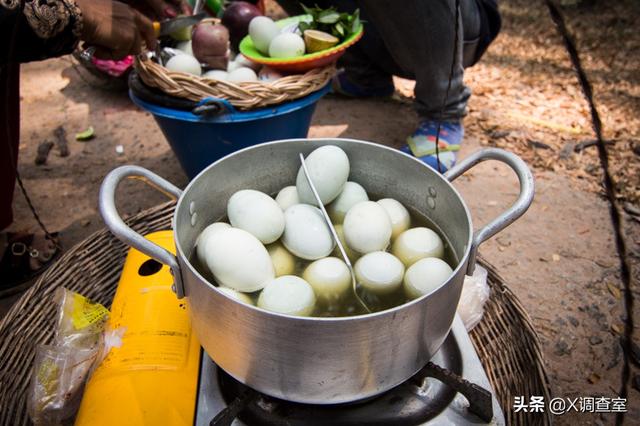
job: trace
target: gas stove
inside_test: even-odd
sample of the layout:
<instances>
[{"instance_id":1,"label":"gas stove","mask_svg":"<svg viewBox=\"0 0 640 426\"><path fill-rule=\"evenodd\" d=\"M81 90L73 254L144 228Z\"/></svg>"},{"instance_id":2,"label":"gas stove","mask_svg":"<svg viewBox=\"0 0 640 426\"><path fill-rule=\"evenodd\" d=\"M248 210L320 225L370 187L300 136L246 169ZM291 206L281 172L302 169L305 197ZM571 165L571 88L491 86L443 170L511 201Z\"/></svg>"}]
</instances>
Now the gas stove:
<instances>
[{"instance_id":1,"label":"gas stove","mask_svg":"<svg viewBox=\"0 0 640 426\"><path fill-rule=\"evenodd\" d=\"M503 413L462 321L456 316L449 336L427 366L405 382L382 394L366 400L349 404L329 405L315 405L294 403L277 399L257 392L237 381L223 371L203 352L201 363L195 422L195 426L256 426L260 425L279 426L287 425L324 426L329 424L337 426L362 425L398 425L409 426L450 424L454 425L505 424Z\"/></svg>"}]
</instances>

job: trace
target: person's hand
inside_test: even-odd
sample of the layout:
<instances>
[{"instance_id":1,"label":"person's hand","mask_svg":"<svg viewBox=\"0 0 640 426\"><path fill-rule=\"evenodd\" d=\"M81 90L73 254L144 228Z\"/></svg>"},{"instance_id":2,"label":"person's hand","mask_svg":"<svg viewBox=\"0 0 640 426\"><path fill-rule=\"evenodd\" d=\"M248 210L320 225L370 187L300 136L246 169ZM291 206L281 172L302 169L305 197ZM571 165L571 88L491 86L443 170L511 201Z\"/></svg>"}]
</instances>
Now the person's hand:
<instances>
[{"instance_id":1,"label":"person's hand","mask_svg":"<svg viewBox=\"0 0 640 426\"><path fill-rule=\"evenodd\" d=\"M192 9L185 0L143 0L149 6L159 19L166 18L173 18L179 15L192 15Z\"/></svg>"},{"instance_id":2,"label":"person's hand","mask_svg":"<svg viewBox=\"0 0 640 426\"><path fill-rule=\"evenodd\" d=\"M106 0L75 0L83 15L83 28L81 39L87 43L96 47L95 57L106 59L120 59L130 54L137 54L141 52L143 40L149 49L155 48L156 40L152 23L148 18L129 6L118 1Z\"/></svg>"}]
</instances>

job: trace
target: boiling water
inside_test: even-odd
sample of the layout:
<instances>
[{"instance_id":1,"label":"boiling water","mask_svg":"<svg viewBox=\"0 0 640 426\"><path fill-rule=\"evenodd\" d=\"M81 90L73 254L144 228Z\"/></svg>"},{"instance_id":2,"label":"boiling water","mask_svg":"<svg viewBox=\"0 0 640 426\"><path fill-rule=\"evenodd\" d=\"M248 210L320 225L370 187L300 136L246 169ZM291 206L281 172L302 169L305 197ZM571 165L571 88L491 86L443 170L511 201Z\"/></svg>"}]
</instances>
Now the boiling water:
<instances>
[{"instance_id":1,"label":"boiling water","mask_svg":"<svg viewBox=\"0 0 640 426\"><path fill-rule=\"evenodd\" d=\"M367 312L356 299L352 291L348 291L340 300L328 303L318 300L312 316L319 317L340 317L367 314ZM397 290L389 294L379 296L368 291L362 287L358 286L358 294L372 312L383 311L403 304L411 300L404 292L402 284ZM434 223L427 217L409 208L411 219L410 228L421 227L426 227L431 229L439 235L444 245L444 259L454 270L458 264L458 259L448 239ZM213 276L207 267L199 262L194 250L190 260L195 269L208 281L218 287ZM296 258L295 275L302 277L304 271L313 261ZM256 305L260 293L261 292L248 293ZM331 255L342 259L337 248ZM225 216L217 221L229 222ZM386 251L390 252L391 244ZM351 265L355 265L353 259Z\"/></svg>"}]
</instances>

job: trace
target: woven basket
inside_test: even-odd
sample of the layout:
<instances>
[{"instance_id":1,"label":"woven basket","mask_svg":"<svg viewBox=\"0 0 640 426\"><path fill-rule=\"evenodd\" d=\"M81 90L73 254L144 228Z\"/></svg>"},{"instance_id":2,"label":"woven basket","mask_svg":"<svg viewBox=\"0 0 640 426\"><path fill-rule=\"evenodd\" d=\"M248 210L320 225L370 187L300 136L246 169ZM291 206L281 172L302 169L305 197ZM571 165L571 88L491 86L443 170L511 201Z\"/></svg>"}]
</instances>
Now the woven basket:
<instances>
[{"instance_id":1,"label":"woven basket","mask_svg":"<svg viewBox=\"0 0 640 426\"><path fill-rule=\"evenodd\" d=\"M51 301L56 287L65 286L109 307L114 294L128 248L105 229L95 233L67 252L39 278L35 284L20 298L0 323L0 425L7 426L26 425L30 423L26 410L27 398L35 345L52 342L56 307ZM489 270L488 281L492 291L482 320L471 333L471 337L503 409L508 424L551 424L547 413L513 413L511 409L515 396L541 395L549 400L549 385L537 336L528 316L519 301L492 267L480 258L480 263ZM170 202L142 212L126 221L134 230L142 234L170 228L175 204Z\"/></svg>"},{"instance_id":2,"label":"woven basket","mask_svg":"<svg viewBox=\"0 0 640 426\"><path fill-rule=\"evenodd\" d=\"M213 97L227 100L235 107L242 110L258 108L293 100L303 97L320 89L326 85L335 74L336 70L334 65L313 69L305 73L286 76L272 82L263 82L257 81L236 83L201 77L186 73L171 71L143 55L139 55L135 62L135 69L144 83L171 96L187 99L196 102L208 97ZM220 23L218 18L206 18L201 23Z\"/></svg>"}]
</instances>

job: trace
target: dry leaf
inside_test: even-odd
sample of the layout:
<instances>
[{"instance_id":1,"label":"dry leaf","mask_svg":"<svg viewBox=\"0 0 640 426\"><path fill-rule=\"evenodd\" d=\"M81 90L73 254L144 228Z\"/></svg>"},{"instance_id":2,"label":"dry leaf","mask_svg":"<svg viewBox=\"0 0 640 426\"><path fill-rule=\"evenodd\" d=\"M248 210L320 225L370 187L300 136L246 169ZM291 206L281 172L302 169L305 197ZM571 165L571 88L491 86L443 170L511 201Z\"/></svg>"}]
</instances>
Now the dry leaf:
<instances>
[{"instance_id":1,"label":"dry leaf","mask_svg":"<svg viewBox=\"0 0 640 426\"><path fill-rule=\"evenodd\" d=\"M620 290L615 284L608 282L607 285L607 287L611 295L615 297L616 299L620 299L621 298L621 294Z\"/></svg>"},{"instance_id":2,"label":"dry leaf","mask_svg":"<svg viewBox=\"0 0 640 426\"><path fill-rule=\"evenodd\" d=\"M592 373L588 378L587 380L591 383L593 384L597 383L600 379L601 378L598 374L594 373Z\"/></svg>"}]
</instances>

